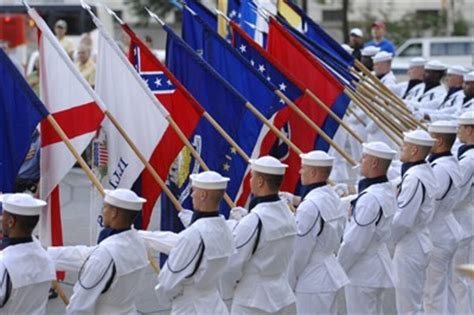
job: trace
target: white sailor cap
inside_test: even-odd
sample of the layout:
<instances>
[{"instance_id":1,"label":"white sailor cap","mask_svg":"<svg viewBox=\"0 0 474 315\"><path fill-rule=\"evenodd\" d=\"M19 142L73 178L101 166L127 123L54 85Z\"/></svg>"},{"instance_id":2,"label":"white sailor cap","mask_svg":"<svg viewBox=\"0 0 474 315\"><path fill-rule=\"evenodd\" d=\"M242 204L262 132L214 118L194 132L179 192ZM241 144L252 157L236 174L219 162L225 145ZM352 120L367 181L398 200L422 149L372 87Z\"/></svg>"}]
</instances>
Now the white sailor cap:
<instances>
[{"instance_id":1,"label":"white sailor cap","mask_svg":"<svg viewBox=\"0 0 474 315\"><path fill-rule=\"evenodd\" d=\"M301 161L303 165L319 167L329 167L333 166L334 158L325 152L320 150L314 150L316 151L311 151L307 153L300 154Z\"/></svg>"},{"instance_id":2,"label":"white sailor cap","mask_svg":"<svg viewBox=\"0 0 474 315\"><path fill-rule=\"evenodd\" d=\"M361 55L367 57L371 57L377 54L380 50L380 48L375 46L367 46L361 50Z\"/></svg>"},{"instance_id":3,"label":"white sailor cap","mask_svg":"<svg viewBox=\"0 0 474 315\"><path fill-rule=\"evenodd\" d=\"M467 111L460 116L459 117L458 119L459 125L474 125L474 110L469 110L471 111Z\"/></svg>"},{"instance_id":4,"label":"white sailor cap","mask_svg":"<svg viewBox=\"0 0 474 315\"><path fill-rule=\"evenodd\" d=\"M104 202L112 206L126 210L141 211L143 205L146 201L146 199L140 197L134 192L128 189L119 188L114 190L105 190L105 195Z\"/></svg>"},{"instance_id":5,"label":"white sailor cap","mask_svg":"<svg viewBox=\"0 0 474 315\"><path fill-rule=\"evenodd\" d=\"M445 71L447 67L446 66L446 65L441 62L437 60L429 60L425 65L425 70L426 70Z\"/></svg>"},{"instance_id":6,"label":"white sailor cap","mask_svg":"<svg viewBox=\"0 0 474 315\"><path fill-rule=\"evenodd\" d=\"M458 125L456 121L439 120L430 124L428 127L428 131L431 133L448 134L456 134Z\"/></svg>"},{"instance_id":7,"label":"white sailor cap","mask_svg":"<svg viewBox=\"0 0 474 315\"><path fill-rule=\"evenodd\" d=\"M351 28L350 35L353 35L359 37L363 37L363 31L359 28L353 28L352 30Z\"/></svg>"},{"instance_id":8,"label":"white sailor cap","mask_svg":"<svg viewBox=\"0 0 474 315\"><path fill-rule=\"evenodd\" d=\"M388 61L392 60L393 54L385 51L380 51L374 56L372 58L374 64L376 63Z\"/></svg>"},{"instance_id":9,"label":"white sailor cap","mask_svg":"<svg viewBox=\"0 0 474 315\"><path fill-rule=\"evenodd\" d=\"M0 201L2 205L3 210L13 214L25 216L36 216L40 215L41 210L47 203L41 200L32 197L31 195L23 193L17 193L13 194L4 194L0 196Z\"/></svg>"},{"instance_id":10,"label":"white sailor cap","mask_svg":"<svg viewBox=\"0 0 474 315\"><path fill-rule=\"evenodd\" d=\"M288 166L288 165L282 163L277 159L273 157L269 156L264 156L257 159L252 159L250 160L251 170L257 171L257 172L266 174L275 175L284 175L285 171Z\"/></svg>"},{"instance_id":11,"label":"white sailor cap","mask_svg":"<svg viewBox=\"0 0 474 315\"><path fill-rule=\"evenodd\" d=\"M353 47L352 49L349 45L345 44L341 44L341 46L347 53L352 54L353 50L354 52Z\"/></svg>"},{"instance_id":12,"label":"white sailor cap","mask_svg":"<svg viewBox=\"0 0 474 315\"><path fill-rule=\"evenodd\" d=\"M453 65L449 67L447 71L447 74L463 76L467 73L467 69L464 67L460 65Z\"/></svg>"},{"instance_id":13,"label":"white sailor cap","mask_svg":"<svg viewBox=\"0 0 474 315\"><path fill-rule=\"evenodd\" d=\"M389 147L387 144L379 141L373 141L375 142L363 143L363 153L366 154L379 158L384 159L391 160L396 157L397 152Z\"/></svg>"},{"instance_id":14,"label":"white sailor cap","mask_svg":"<svg viewBox=\"0 0 474 315\"><path fill-rule=\"evenodd\" d=\"M436 139L432 138L428 132L424 130L418 129L417 130L407 131L409 132L404 132L404 137L403 141L409 143L421 146L424 146L431 147L436 143Z\"/></svg>"},{"instance_id":15,"label":"white sailor cap","mask_svg":"<svg viewBox=\"0 0 474 315\"><path fill-rule=\"evenodd\" d=\"M465 74L464 77L464 82L474 82L474 71L472 71L470 72Z\"/></svg>"},{"instance_id":16,"label":"white sailor cap","mask_svg":"<svg viewBox=\"0 0 474 315\"><path fill-rule=\"evenodd\" d=\"M415 67L424 67L426 63L426 59L421 57L415 57L410 60L409 65L410 68Z\"/></svg>"},{"instance_id":17,"label":"white sailor cap","mask_svg":"<svg viewBox=\"0 0 474 315\"><path fill-rule=\"evenodd\" d=\"M205 171L198 174L191 174L190 176L192 184L192 188L193 187L209 190L226 190L227 184L230 179L222 176L218 173L213 171Z\"/></svg>"}]
</instances>

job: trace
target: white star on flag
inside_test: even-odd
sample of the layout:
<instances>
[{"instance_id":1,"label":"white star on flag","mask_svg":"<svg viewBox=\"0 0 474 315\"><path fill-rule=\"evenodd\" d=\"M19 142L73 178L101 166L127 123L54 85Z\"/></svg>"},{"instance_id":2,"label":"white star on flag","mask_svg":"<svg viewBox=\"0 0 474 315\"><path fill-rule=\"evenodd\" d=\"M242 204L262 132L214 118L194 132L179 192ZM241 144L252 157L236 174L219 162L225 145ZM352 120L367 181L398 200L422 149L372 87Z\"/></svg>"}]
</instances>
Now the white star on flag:
<instances>
[{"instance_id":1,"label":"white star on flag","mask_svg":"<svg viewBox=\"0 0 474 315\"><path fill-rule=\"evenodd\" d=\"M260 66L259 64L258 71L263 73L265 70L265 68L263 64L261 65Z\"/></svg>"},{"instance_id":2,"label":"white star on flag","mask_svg":"<svg viewBox=\"0 0 474 315\"><path fill-rule=\"evenodd\" d=\"M280 90L285 91L287 87L283 82L279 85Z\"/></svg>"},{"instance_id":3,"label":"white star on flag","mask_svg":"<svg viewBox=\"0 0 474 315\"><path fill-rule=\"evenodd\" d=\"M255 62L252 58L250 61L250 62L252 66L255 66Z\"/></svg>"},{"instance_id":4,"label":"white star on flag","mask_svg":"<svg viewBox=\"0 0 474 315\"><path fill-rule=\"evenodd\" d=\"M242 44L243 45L240 45L239 49L242 54L246 52L246 46Z\"/></svg>"},{"instance_id":5,"label":"white star on flag","mask_svg":"<svg viewBox=\"0 0 474 315\"><path fill-rule=\"evenodd\" d=\"M161 81L162 80L157 78L155 81L155 85L158 87L160 87L162 85Z\"/></svg>"},{"instance_id":6,"label":"white star on flag","mask_svg":"<svg viewBox=\"0 0 474 315\"><path fill-rule=\"evenodd\" d=\"M167 85L171 86L172 84L170 80L168 78L167 83Z\"/></svg>"}]
</instances>

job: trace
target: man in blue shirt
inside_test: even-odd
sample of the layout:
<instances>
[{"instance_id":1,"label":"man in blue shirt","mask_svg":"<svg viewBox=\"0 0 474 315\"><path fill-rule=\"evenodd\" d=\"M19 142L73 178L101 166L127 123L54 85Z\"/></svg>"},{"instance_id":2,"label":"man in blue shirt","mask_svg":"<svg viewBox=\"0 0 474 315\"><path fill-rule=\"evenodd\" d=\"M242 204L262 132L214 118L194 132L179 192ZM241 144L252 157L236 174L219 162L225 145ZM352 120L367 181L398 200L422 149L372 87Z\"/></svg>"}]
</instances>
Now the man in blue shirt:
<instances>
[{"instance_id":1,"label":"man in blue shirt","mask_svg":"<svg viewBox=\"0 0 474 315\"><path fill-rule=\"evenodd\" d=\"M390 53L395 54L395 45L389 40L384 37L386 32L385 25L386 24L382 21L377 21L372 24L371 34L373 39L365 44L365 47L370 46L374 46L379 47L382 51L386 51Z\"/></svg>"}]
</instances>

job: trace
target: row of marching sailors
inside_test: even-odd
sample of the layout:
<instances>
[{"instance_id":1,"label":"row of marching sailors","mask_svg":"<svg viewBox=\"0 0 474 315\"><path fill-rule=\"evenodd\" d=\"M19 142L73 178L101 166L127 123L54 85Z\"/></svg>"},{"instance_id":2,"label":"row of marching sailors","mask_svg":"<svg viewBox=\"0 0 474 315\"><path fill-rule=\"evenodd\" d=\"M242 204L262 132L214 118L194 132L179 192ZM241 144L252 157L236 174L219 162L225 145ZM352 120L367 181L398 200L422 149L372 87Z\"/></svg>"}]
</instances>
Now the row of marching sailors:
<instances>
[{"instance_id":1,"label":"row of marching sailors","mask_svg":"<svg viewBox=\"0 0 474 315\"><path fill-rule=\"evenodd\" d=\"M436 60L427 61L423 58L418 57L411 60L407 71L408 81L398 82L392 71L392 55L373 46L369 46L362 50L363 61L378 79L404 101L406 105L417 119L421 121L433 122L439 120L456 120L462 113L473 109L474 101L474 72L470 72L461 65L454 65L448 66ZM376 123L366 116L364 112L352 103L353 108L358 118L350 114L347 119L350 126L365 141L382 141L388 143L393 149L398 150L397 146ZM355 158L360 158L361 150L360 144L341 130L336 135L337 142L344 145L347 140L350 145L351 151ZM347 179L347 174L343 174L336 179ZM445 77L446 84L442 84Z\"/></svg>"},{"instance_id":2,"label":"row of marching sailors","mask_svg":"<svg viewBox=\"0 0 474 315\"><path fill-rule=\"evenodd\" d=\"M397 152L382 142L364 143L360 171L362 179L358 184L358 195L341 199L327 182L334 159L323 151L313 151L302 155L301 180L304 189L294 216L285 200L280 199L279 189L287 166L268 156L251 161L251 189L254 196L247 214L239 208L233 209L233 219L227 220L217 212L229 179L213 171L191 175L193 212L183 212L181 217L188 227L179 234L161 231L136 231L131 224L146 201L127 189L107 190L102 211L104 225L112 231L95 246L49 247L46 252L31 234L45 203L25 194L3 195L3 227L8 244L0 256L0 313L44 314L50 281L55 279L55 270L78 270L79 274L70 302L66 309L66 314L124 314L137 313L136 302L149 263L148 250L170 254L158 277L156 292L160 304L171 304L171 314L291 314L336 313L336 293L344 287L347 312L353 314L380 314L383 295L387 289L395 287L397 311L401 314L462 312L470 301L469 296L457 296L457 305L449 304L449 287L453 257L456 250L468 255L472 248L473 210L472 192L474 165L474 115L471 111L460 117L458 136L463 145L457 158L449 152L456 137L456 126L448 122L438 122L429 126L429 132L417 130L406 133L401 151L402 178L397 188L387 179L387 172ZM466 287L459 291L467 294L470 289L466 279L460 279Z\"/></svg>"}]
</instances>

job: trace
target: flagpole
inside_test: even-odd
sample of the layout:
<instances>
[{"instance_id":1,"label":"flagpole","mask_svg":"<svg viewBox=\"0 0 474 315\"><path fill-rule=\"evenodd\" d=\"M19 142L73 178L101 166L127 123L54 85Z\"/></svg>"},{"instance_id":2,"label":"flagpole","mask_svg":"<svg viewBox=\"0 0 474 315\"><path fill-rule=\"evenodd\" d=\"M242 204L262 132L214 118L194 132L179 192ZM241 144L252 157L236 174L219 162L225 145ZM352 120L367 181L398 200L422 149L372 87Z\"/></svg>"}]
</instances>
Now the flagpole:
<instances>
[{"instance_id":1,"label":"flagpole","mask_svg":"<svg viewBox=\"0 0 474 315\"><path fill-rule=\"evenodd\" d=\"M162 105L158 101L135 70L131 65L128 60L126 60L122 52L118 51L117 54L124 64L140 85L151 101L170 125L185 145L191 152L193 156L204 170L209 171L208 167L199 154L173 119ZM81 0L84 9L86 9L91 16L94 22L106 40L110 41L112 48L117 50L119 49L103 28L102 24L91 10L90 6L89 6ZM229 206L234 209L235 205L226 192L223 198ZM161 180L159 181L163 183L165 183ZM171 194L175 200L174 195ZM165 188L163 188L164 192Z\"/></svg>"},{"instance_id":2,"label":"flagpole","mask_svg":"<svg viewBox=\"0 0 474 315\"><path fill-rule=\"evenodd\" d=\"M313 121L297 106L285 95L279 90L275 90L275 94L285 101L289 107L311 127L315 131L329 144L345 159L353 166L358 164L348 155L346 151L342 150L317 124Z\"/></svg>"},{"instance_id":3,"label":"flagpole","mask_svg":"<svg viewBox=\"0 0 474 315\"><path fill-rule=\"evenodd\" d=\"M396 144L401 145L401 143L393 134L391 130L390 131L386 125L385 125L375 116L366 108L363 102L358 95L346 87L344 90L344 93L365 113L373 122L379 126L390 139L396 143Z\"/></svg>"},{"instance_id":4,"label":"flagpole","mask_svg":"<svg viewBox=\"0 0 474 315\"><path fill-rule=\"evenodd\" d=\"M367 127L366 123L363 120L351 107L350 104L347 108L348 113L354 116L359 123L365 127Z\"/></svg>"},{"instance_id":5,"label":"flagpole","mask_svg":"<svg viewBox=\"0 0 474 315\"><path fill-rule=\"evenodd\" d=\"M269 121L262 113L249 102L247 101L245 104L246 108L250 110L254 115L274 133L276 134L278 138L282 140L286 144L287 144L289 148L299 155L304 152L300 149L289 139ZM164 26L165 24L157 15L145 7L145 9L153 19L160 23L161 26Z\"/></svg>"},{"instance_id":6,"label":"flagpole","mask_svg":"<svg viewBox=\"0 0 474 315\"><path fill-rule=\"evenodd\" d=\"M321 99L316 96L313 92L308 89L305 89L305 93L308 95L322 108L334 119L350 133L358 142L362 144L363 142L359 135L355 133L355 131L351 128L338 116L326 105L323 103ZM347 110L350 109L348 105Z\"/></svg>"},{"instance_id":7,"label":"flagpole","mask_svg":"<svg viewBox=\"0 0 474 315\"><path fill-rule=\"evenodd\" d=\"M307 89L305 89L305 93L309 94L310 97L321 107L334 119L341 125L360 143L364 141L344 122L326 105L310 91ZM227 22L228 25L231 20L219 9L215 9L215 11L218 15L223 17ZM305 120L310 118L304 113L300 110L298 114L300 116ZM307 123L311 125L315 123L312 121ZM288 102L285 100L286 103L290 105L289 103L293 103L292 101ZM324 131L321 132L317 130L321 134L325 134ZM294 104L292 104L298 109L300 109ZM263 15L259 10L258 13ZM331 143L333 141L326 141ZM317 126L316 124L316 128L320 128ZM291 106L294 111L295 109ZM276 91L274 92L279 94ZM341 155L345 156L342 153ZM335 149L339 152L339 150ZM281 99L281 96L279 95Z\"/></svg>"}]
</instances>

